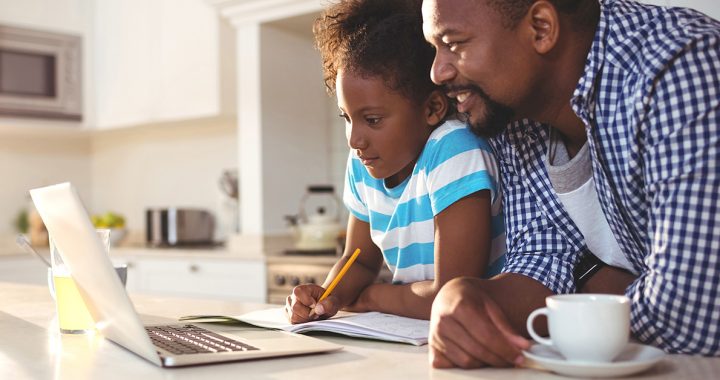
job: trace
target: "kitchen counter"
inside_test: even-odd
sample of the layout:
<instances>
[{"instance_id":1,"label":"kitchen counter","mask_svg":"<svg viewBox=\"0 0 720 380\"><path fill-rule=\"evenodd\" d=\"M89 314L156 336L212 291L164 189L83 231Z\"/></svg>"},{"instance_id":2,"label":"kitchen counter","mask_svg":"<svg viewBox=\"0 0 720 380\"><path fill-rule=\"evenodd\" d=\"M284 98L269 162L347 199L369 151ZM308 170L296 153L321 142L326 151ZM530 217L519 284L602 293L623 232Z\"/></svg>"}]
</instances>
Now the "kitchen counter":
<instances>
[{"instance_id":1,"label":"kitchen counter","mask_svg":"<svg viewBox=\"0 0 720 380\"><path fill-rule=\"evenodd\" d=\"M4 295L0 309L0 379L124 379L131 378L154 379L196 379L200 378L233 379L237 378L292 380L327 378L358 379L434 379L568 379L552 374L532 369L513 369L441 370L433 369L428 365L427 346L418 347L406 345L323 335L319 337L345 346L344 350L334 353L169 369L160 368L97 335L62 335L57 330L54 305L45 287L4 283L0 283L0 294ZM178 316L192 314L240 314L266 305L212 300L206 300L132 295L132 299L138 312L147 320L175 320ZM716 378L720 372L720 359L675 355L671 355L648 372L632 377L632 379L703 379Z\"/></svg>"},{"instance_id":2,"label":"kitchen counter","mask_svg":"<svg viewBox=\"0 0 720 380\"><path fill-rule=\"evenodd\" d=\"M265 259L266 255L263 251L239 252L231 251L222 246L212 247L156 247L134 246L119 246L110 248L110 254L111 258L120 257L151 257L184 258L210 258L221 259L225 258L238 259L261 260ZM27 257L34 258L31 254L25 252L20 248L16 246L0 250L0 258L20 258ZM49 260L50 256L50 252L48 247L35 247L34 249Z\"/></svg>"},{"instance_id":3,"label":"kitchen counter","mask_svg":"<svg viewBox=\"0 0 720 380\"><path fill-rule=\"evenodd\" d=\"M265 302L267 298L267 286L265 257L262 251L240 253L228 251L222 247L200 248L166 248L126 247L111 247L110 258L116 265L124 264L128 266L127 292L169 296L185 296L201 298L219 298L247 302ZM45 266L40 260L16 247L0 257L0 281L41 285L47 283L47 271ZM39 248L38 252L49 259L49 248Z\"/></svg>"},{"instance_id":4,"label":"kitchen counter","mask_svg":"<svg viewBox=\"0 0 720 380\"><path fill-rule=\"evenodd\" d=\"M238 236L226 246L198 247L150 247L139 244L126 244L111 248L110 257L114 264L128 264L128 281L127 288L129 292L166 296L188 296L202 298L220 298L245 302L281 302L290 293L292 286L301 282L321 282L338 258L334 255L283 255L284 251L292 247L293 240L289 235L258 237ZM45 266L38 260L12 243L0 248L0 281L41 285L47 282ZM49 248L37 248L40 254L49 258ZM272 291L274 298L268 296Z\"/></svg>"}]
</instances>

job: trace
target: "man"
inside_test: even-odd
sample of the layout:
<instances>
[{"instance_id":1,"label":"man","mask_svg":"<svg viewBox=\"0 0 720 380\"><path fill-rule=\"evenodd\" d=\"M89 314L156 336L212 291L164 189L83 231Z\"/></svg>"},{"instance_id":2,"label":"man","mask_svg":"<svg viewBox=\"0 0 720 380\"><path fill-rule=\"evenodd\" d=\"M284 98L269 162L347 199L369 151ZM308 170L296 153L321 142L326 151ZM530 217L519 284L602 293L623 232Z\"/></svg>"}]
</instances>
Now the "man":
<instances>
[{"instance_id":1,"label":"man","mask_svg":"<svg viewBox=\"0 0 720 380\"><path fill-rule=\"evenodd\" d=\"M593 292L625 293L631 300L631 334L637 339L675 353L720 355L720 23L692 10L655 7L625 0L517 0L425 0L423 4L424 34L437 51L431 75L434 82L444 85L477 133L491 136L502 174L508 254L504 273L490 280L461 278L444 285L433 305L430 336L431 360L435 367L509 366L524 361L520 351L529 347L524 326L529 312L544 305L544 298L552 293Z\"/></svg>"}]
</instances>

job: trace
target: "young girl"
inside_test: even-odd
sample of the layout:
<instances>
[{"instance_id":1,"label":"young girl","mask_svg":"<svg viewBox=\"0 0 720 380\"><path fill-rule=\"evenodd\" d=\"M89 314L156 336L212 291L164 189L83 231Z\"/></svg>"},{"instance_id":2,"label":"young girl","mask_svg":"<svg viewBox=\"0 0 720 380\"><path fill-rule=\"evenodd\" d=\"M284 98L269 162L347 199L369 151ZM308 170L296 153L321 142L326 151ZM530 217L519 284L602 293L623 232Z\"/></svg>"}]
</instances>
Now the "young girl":
<instances>
[{"instance_id":1,"label":"young girl","mask_svg":"<svg viewBox=\"0 0 720 380\"><path fill-rule=\"evenodd\" d=\"M314 27L316 42L322 56L326 86L336 93L341 116L345 121L347 139L351 150L347 166L344 201L350 212L347 231L346 251L328 275L322 287L314 284L298 285L287 299L285 307L289 321L296 323L333 316L341 309L353 311L378 311L429 320L433 299L444 283L458 276L479 276L497 274L502 267L505 252L500 190L496 180L497 169L489 146L458 121L445 121L450 109L445 93L432 83L429 75L435 51L423 38L420 0L343 0L325 11ZM356 248L362 249L360 255L331 294L321 302L316 302ZM374 283L384 261L393 273L393 284Z\"/></svg>"}]
</instances>

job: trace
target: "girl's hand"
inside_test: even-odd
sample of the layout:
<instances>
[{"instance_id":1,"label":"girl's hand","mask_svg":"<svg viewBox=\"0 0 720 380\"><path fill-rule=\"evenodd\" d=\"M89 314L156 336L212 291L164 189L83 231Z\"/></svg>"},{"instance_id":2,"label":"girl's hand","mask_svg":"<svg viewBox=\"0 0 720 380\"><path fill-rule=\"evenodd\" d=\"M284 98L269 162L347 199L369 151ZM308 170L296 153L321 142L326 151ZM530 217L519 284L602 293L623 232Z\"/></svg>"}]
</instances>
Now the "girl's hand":
<instances>
[{"instance_id":1,"label":"girl's hand","mask_svg":"<svg viewBox=\"0 0 720 380\"><path fill-rule=\"evenodd\" d=\"M295 324L307 322L321 318L323 319L328 318L336 314L340 308L337 298L331 295L318 304L317 300L321 297L325 290L323 287L312 284L305 284L296 286L286 300L285 310L286 316L291 324Z\"/></svg>"}]
</instances>

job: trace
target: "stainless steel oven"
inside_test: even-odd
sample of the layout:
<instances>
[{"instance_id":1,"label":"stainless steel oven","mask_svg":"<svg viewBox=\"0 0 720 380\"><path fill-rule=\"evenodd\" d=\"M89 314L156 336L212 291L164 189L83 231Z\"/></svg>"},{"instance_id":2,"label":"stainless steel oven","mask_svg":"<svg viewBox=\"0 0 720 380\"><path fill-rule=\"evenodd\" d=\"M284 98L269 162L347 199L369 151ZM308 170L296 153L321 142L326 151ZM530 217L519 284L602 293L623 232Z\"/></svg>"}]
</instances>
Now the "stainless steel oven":
<instances>
[{"instance_id":1,"label":"stainless steel oven","mask_svg":"<svg viewBox=\"0 0 720 380\"><path fill-rule=\"evenodd\" d=\"M292 289L299 284L307 283L322 284L328 273L339 257L335 255L330 251L326 254L300 254L289 251L289 253L284 252L267 256L267 302L274 304L284 304L287 296L291 294ZM385 266L378 277L378 282L390 283L392 277L391 273Z\"/></svg>"}]
</instances>

